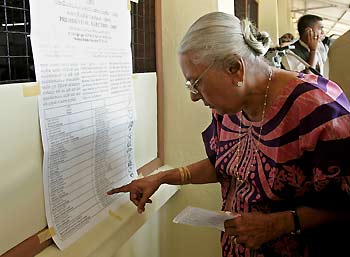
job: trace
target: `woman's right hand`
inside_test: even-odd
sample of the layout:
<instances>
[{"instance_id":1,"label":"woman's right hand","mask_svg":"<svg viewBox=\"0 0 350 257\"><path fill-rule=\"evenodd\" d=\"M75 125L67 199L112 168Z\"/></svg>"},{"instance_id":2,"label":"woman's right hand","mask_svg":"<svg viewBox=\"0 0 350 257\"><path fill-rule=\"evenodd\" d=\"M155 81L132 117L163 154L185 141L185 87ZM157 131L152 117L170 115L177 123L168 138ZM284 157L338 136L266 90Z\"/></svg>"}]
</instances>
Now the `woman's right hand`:
<instances>
[{"instance_id":1,"label":"woman's right hand","mask_svg":"<svg viewBox=\"0 0 350 257\"><path fill-rule=\"evenodd\" d=\"M145 204L148 203L152 203L152 200L150 198L159 187L161 184L160 179L158 179L157 174L155 175L149 176L144 178L135 180L128 184L122 186L118 188L115 188L107 192L108 196L116 193L125 192L129 192L130 194L130 200L137 206L137 210L139 214L146 210L145 209Z\"/></svg>"}]
</instances>

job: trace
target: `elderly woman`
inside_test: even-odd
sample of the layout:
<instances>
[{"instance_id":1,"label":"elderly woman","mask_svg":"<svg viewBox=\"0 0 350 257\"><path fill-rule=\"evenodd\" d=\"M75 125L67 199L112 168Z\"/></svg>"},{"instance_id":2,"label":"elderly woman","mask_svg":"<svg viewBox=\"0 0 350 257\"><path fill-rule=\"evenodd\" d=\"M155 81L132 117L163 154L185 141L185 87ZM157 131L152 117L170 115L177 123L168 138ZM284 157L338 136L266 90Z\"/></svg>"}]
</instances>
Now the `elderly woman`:
<instances>
[{"instance_id":1,"label":"elderly woman","mask_svg":"<svg viewBox=\"0 0 350 257\"><path fill-rule=\"evenodd\" d=\"M179 51L180 63L192 101L201 101L212 109L213 117L212 122L202 134L208 158L184 167L163 172L132 182L127 185L112 190L108 193L130 192L130 199L137 207L140 213L144 211L145 204L151 202L150 197L163 183L172 184L195 184L220 182L222 190L222 209L239 215L225 222L225 232L221 235L222 256L340 256L342 242L339 236L340 227L349 224L349 172L350 162L345 150L350 148L350 111L349 104L340 88L334 83L316 75L307 75L271 68L262 57L268 49L270 40L267 33L260 33L247 21L240 22L237 18L225 13L215 12L203 16L192 25L180 44Z\"/></svg>"}]
</instances>

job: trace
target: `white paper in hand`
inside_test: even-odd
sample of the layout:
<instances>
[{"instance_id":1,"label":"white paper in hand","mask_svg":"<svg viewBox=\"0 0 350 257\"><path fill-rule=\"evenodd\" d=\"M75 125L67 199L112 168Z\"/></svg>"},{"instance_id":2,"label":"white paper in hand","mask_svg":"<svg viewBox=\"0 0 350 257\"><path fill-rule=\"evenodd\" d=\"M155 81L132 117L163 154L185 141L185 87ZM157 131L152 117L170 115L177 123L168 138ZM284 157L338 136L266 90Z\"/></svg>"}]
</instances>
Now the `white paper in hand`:
<instances>
[{"instance_id":1,"label":"white paper in hand","mask_svg":"<svg viewBox=\"0 0 350 257\"><path fill-rule=\"evenodd\" d=\"M232 219L241 215L233 215L230 213L212 211L200 208L188 206L177 215L173 220L174 223L187 224L187 225L198 226L208 227L215 228L219 230L224 231L224 220Z\"/></svg>"}]
</instances>

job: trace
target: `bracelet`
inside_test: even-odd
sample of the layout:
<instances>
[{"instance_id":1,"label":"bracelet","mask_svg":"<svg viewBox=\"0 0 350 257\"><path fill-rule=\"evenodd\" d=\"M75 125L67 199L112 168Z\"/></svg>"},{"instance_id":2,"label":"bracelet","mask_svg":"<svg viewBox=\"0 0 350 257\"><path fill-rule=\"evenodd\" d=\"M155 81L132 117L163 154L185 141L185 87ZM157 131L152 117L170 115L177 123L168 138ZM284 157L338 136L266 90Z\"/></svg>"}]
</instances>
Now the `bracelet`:
<instances>
[{"instance_id":1,"label":"bracelet","mask_svg":"<svg viewBox=\"0 0 350 257\"><path fill-rule=\"evenodd\" d=\"M299 217L296 211L297 210L293 210L289 211L291 212L293 216L294 226L294 231L290 233L293 235L299 235L301 232L301 227Z\"/></svg>"},{"instance_id":2,"label":"bracelet","mask_svg":"<svg viewBox=\"0 0 350 257\"><path fill-rule=\"evenodd\" d=\"M182 186L183 184L187 184L191 183L191 174L189 169L186 165L185 167L182 167L178 168L179 172L180 172L181 182Z\"/></svg>"},{"instance_id":3,"label":"bracelet","mask_svg":"<svg viewBox=\"0 0 350 257\"><path fill-rule=\"evenodd\" d=\"M192 183L191 173L188 167L186 165L184 168L186 176L187 174L186 179L186 183Z\"/></svg>"},{"instance_id":4,"label":"bracelet","mask_svg":"<svg viewBox=\"0 0 350 257\"><path fill-rule=\"evenodd\" d=\"M180 185L184 184L184 179L185 181L184 176L184 172L183 167L179 167L181 168L178 168L180 174L181 180L180 184L182 184Z\"/></svg>"}]
</instances>

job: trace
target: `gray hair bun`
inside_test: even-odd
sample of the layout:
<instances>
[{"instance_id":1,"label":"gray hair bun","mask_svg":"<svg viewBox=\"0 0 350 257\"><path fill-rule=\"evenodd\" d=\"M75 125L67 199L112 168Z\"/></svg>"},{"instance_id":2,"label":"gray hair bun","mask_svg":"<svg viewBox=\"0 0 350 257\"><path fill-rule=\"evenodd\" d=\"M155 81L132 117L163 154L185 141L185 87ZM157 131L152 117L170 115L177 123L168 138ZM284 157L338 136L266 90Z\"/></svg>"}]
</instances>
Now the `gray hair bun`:
<instances>
[{"instance_id":1,"label":"gray hair bun","mask_svg":"<svg viewBox=\"0 0 350 257\"><path fill-rule=\"evenodd\" d=\"M256 54L257 55L265 55L265 54L268 50L271 42L271 38L267 32L258 32L256 28L249 20L245 19L241 21L241 26L244 39L247 44Z\"/></svg>"}]
</instances>

